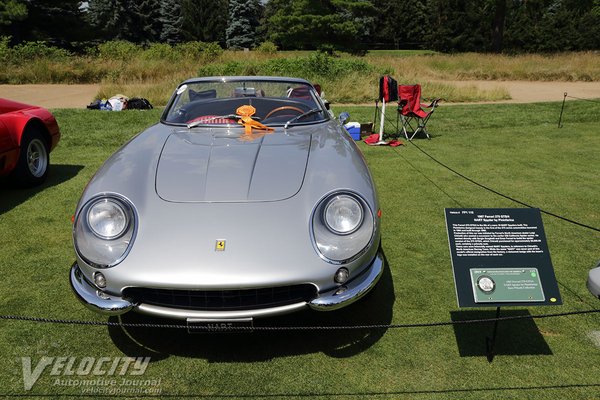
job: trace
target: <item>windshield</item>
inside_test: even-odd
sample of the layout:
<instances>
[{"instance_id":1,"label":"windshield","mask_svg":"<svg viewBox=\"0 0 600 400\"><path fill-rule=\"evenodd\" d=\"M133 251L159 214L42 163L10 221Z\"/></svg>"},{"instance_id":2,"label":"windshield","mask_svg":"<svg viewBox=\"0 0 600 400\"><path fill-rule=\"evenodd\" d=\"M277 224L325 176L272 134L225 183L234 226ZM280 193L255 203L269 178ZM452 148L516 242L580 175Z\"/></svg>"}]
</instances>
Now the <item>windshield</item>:
<instances>
[{"instance_id":1,"label":"windshield","mask_svg":"<svg viewBox=\"0 0 600 400\"><path fill-rule=\"evenodd\" d=\"M206 125L214 126L236 124L240 117L237 111L241 106L251 106L254 110L251 118L267 126L304 124L323 121L329 118L328 112L324 109L322 101L312 85L301 81L295 81L260 79L218 78L212 80L201 80L194 82L188 82L180 86L163 114L163 121L170 123L186 125L190 127Z\"/></svg>"}]
</instances>

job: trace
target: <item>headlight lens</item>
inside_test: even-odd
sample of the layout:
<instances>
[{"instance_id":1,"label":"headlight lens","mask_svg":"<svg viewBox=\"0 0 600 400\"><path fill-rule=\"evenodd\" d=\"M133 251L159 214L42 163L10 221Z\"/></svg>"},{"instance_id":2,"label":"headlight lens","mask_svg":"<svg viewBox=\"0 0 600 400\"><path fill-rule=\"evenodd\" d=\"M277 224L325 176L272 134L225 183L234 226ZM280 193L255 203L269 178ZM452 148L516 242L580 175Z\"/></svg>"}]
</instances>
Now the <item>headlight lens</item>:
<instances>
[{"instance_id":1,"label":"headlight lens","mask_svg":"<svg viewBox=\"0 0 600 400\"><path fill-rule=\"evenodd\" d=\"M318 203L313 213L312 224L313 237L317 250L323 258L330 262L337 264L343 264L351 261L365 249L371 242L376 227L372 212L365 200L356 194L348 192L333 193Z\"/></svg>"},{"instance_id":2,"label":"headlight lens","mask_svg":"<svg viewBox=\"0 0 600 400\"><path fill-rule=\"evenodd\" d=\"M362 222L363 218L363 213L361 204L356 200L348 195L340 195L331 199L325 207L324 218L326 224L329 229L336 233L345 235L356 231Z\"/></svg>"},{"instance_id":3,"label":"headlight lens","mask_svg":"<svg viewBox=\"0 0 600 400\"><path fill-rule=\"evenodd\" d=\"M79 256L87 263L95 267L110 267L116 265L124 259L134 240L137 221L133 206L128 200L117 194L107 194L93 198L81 207L74 222L74 229L73 233L75 248Z\"/></svg>"},{"instance_id":4,"label":"headlight lens","mask_svg":"<svg viewBox=\"0 0 600 400\"><path fill-rule=\"evenodd\" d=\"M112 199L101 199L92 204L87 213L87 221L89 226L93 233L103 239L114 239L120 237L127 229L129 222L128 216L122 206Z\"/></svg>"}]
</instances>

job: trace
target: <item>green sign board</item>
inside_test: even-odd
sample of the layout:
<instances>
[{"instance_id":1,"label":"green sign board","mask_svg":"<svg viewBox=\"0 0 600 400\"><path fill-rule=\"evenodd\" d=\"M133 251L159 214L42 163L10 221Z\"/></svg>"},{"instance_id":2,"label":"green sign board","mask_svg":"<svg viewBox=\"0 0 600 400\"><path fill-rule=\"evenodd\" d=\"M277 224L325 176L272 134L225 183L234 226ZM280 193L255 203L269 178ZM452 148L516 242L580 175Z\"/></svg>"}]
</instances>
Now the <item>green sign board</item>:
<instances>
[{"instance_id":1,"label":"green sign board","mask_svg":"<svg viewBox=\"0 0 600 400\"><path fill-rule=\"evenodd\" d=\"M525 268L521 269L507 268L472 268L470 270L471 282L476 303L515 302L543 302L545 298L537 268Z\"/></svg>"}]
</instances>

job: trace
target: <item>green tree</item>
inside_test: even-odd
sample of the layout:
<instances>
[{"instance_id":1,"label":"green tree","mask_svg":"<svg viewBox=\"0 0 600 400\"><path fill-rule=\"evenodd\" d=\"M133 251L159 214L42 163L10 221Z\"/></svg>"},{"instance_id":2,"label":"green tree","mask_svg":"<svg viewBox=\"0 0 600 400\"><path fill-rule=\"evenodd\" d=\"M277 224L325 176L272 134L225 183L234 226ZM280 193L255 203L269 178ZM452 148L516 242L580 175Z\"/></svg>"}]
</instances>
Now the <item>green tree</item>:
<instances>
[{"instance_id":1,"label":"green tree","mask_svg":"<svg viewBox=\"0 0 600 400\"><path fill-rule=\"evenodd\" d=\"M582 33L579 39L580 44L579 48L586 50L600 50L600 0L594 0L589 10L580 17L578 31Z\"/></svg>"},{"instance_id":2,"label":"green tree","mask_svg":"<svg viewBox=\"0 0 600 400\"><path fill-rule=\"evenodd\" d=\"M493 51L498 53L502 52L503 48L504 29L505 27L507 8L507 0L495 0L495 6L493 22L492 31L492 47Z\"/></svg>"},{"instance_id":3,"label":"green tree","mask_svg":"<svg viewBox=\"0 0 600 400\"><path fill-rule=\"evenodd\" d=\"M188 41L218 42L225 45L225 31L227 27L228 4L228 0L183 0L181 5L182 21L182 34L184 39Z\"/></svg>"},{"instance_id":4,"label":"green tree","mask_svg":"<svg viewBox=\"0 0 600 400\"><path fill-rule=\"evenodd\" d=\"M158 0L144 0L140 1L128 0L89 0L88 19L90 23L99 33L97 37L104 39L126 40L135 43L149 43L161 41L162 24L161 21L161 2Z\"/></svg>"},{"instance_id":5,"label":"green tree","mask_svg":"<svg viewBox=\"0 0 600 400\"><path fill-rule=\"evenodd\" d=\"M181 0L160 0L160 13L161 15L160 20L162 24L162 29L160 37L161 41L171 44L177 43L182 40L182 24L183 20L182 13Z\"/></svg>"},{"instance_id":6,"label":"green tree","mask_svg":"<svg viewBox=\"0 0 600 400\"><path fill-rule=\"evenodd\" d=\"M595 12L595 8L598 4L598 0L512 0L508 9L506 30L504 37L506 50L513 52L550 52L580 50L596 50L600 48L600 16Z\"/></svg>"},{"instance_id":7,"label":"green tree","mask_svg":"<svg viewBox=\"0 0 600 400\"><path fill-rule=\"evenodd\" d=\"M371 0L377 12L374 18L371 36L371 41L384 46L392 42L395 49L404 48L421 48L425 43L425 38L428 34L429 14L427 0L414 0L409 2L393 0Z\"/></svg>"},{"instance_id":8,"label":"green tree","mask_svg":"<svg viewBox=\"0 0 600 400\"><path fill-rule=\"evenodd\" d=\"M262 12L262 3L258 0L229 0L228 21L226 32L226 46L233 49L250 48L257 46L257 30Z\"/></svg>"},{"instance_id":9,"label":"green tree","mask_svg":"<svg viewBox=\"0 0 600 400\"><path fill-rule=\"evenodd\" d=\"M64 47L70 47L73 42L85 40L84 33L86 29L83 12L80 6L80 0L29 0L25 1L17 0L9 0L0 2L0 25L4 25L1 33L10 33L13 37L13 43L18 43L25 40L32 41L42 40Z\"/></svg>"},{"instance_id":10,"label":"green tree","mask_svg":"<svg viewBox=\"0 0 600 400\"><path fill-rule=\"evenodd\" d=\"M139 42L146 43L158 42L160 40L162 28L160 1L158 0L145 0L134 3L134 9L131 11L134 12L133 23L137 25L138 29L137 31L141 34L139 38Z\"/></svg>"},{"instance_id":11,"label":"green tree","mask_svg":"<svg viewBox=\"0 0 600 400\"><path fill-rule=\"evenodd\" d=\"M88 10L88 19L90 24L95 28L98 33L98 37L105 39L125 40L138 43L139 35L134 27L134 5L132 1L128 0L90 0Z\"/></svg>"},{"instance_id":12,"label":"green tree","mask_svg":"<svg viewBox=\"0 0 600 400\"><path fill-rule=\"evenodd\" d=\"M283 49L298 49L333 48L346 51L357 51L361 48L361 44L370 33L369 29L371 25L375 9L372 3L366 0L303 0L299 1L277 0L269 0L265 14L267 37Z\"/></svg>"},{"instance_id":13,"label":"green tree","mask_svg":"<svg viewBox=\"0 0 600 400\"><path fill-rule=\"evenodd\" d=\"M542 37L545 39L543 45L539 47L541 51L565 51L598 49L599 38L598 38L600 18L593 16L594 0L558 0L550 4L542 20Z\"/></svg>"},{"instance_id":14,"label":"green tree","mask_svg":"<svg viewBox=\"0 0 600 400\"><path fill-rule=\"evenodd\" d=\"M0 35L8 35L12 37L13 44L21 41L21 29L22 21L26 19L28 12L27 6L22 1L16 0L0 0Z\"/></svg>"},{"instance_id":15,"label":"green tree","mask_svg":"<svg viewBox=\"0 0 600 400\"><path fill-rule=\"evenodd\" d=\"M447 52L480 51L489 51L491 47L491 35L494 14L493 9L494 0L429 0L430 17L429 30L427 35L429 47L435 50Z\"/></svg>"},{"instance_id":16,"label":"green tree","mask_svg":"<svg viewBox=\"0 0 600 400\"><path fill-rule=\"evenodd\" d=\"M21 21L25 19L28 15L28 11L26 6L23 2L16 0L2 0L0 3L0 25L10 25L16 21Z\"/></svg>"}]
</instances>

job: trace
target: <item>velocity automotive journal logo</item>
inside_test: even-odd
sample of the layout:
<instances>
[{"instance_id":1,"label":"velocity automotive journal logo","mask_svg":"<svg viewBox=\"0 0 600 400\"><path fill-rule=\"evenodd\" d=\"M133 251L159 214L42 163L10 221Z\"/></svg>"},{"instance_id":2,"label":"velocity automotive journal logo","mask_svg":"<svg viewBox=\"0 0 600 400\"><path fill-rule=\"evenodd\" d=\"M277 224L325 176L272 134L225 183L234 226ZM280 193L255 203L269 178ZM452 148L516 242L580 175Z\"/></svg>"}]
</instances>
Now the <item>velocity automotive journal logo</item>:
<instances>
[{"instance_id":1,"label":"velocity automotive journal logo","mask_svg":"<svg viewBox=\"0 0 600 400\"><path fill-rule=\"evenodd\" d=\"M29 357L21 357L24 389L29 391L45 372L52 377L52 386L73 387L80 387L85 394L160 394L161 379L147 379L139 378L145 373L150 361L151 357L51 357L45 356L36 361Z\"/></svg>"}]
</instances>

